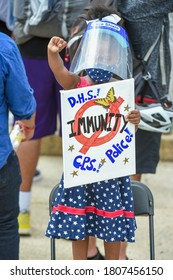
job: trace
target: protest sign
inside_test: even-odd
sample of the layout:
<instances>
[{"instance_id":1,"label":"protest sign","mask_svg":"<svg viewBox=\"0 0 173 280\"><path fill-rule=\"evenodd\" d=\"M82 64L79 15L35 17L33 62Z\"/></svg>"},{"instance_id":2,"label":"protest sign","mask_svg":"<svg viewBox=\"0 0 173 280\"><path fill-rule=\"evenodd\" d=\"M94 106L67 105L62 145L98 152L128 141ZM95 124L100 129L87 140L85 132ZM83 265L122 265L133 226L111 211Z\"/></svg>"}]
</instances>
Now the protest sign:
<instances>
[{"instance_id":1,"label":"protest sign","mask_svg":"<svg viewBox=\"0 0 173 280\"><path fill-rule=\"evenodd\" d=\"M133 174L135 173L135 126L124 119L130 110L134 109L134 79L119 81L68 90L61 90L62 123L63 157L64 187L71 187L101 181Z\"/></svg>"}]
</instances>

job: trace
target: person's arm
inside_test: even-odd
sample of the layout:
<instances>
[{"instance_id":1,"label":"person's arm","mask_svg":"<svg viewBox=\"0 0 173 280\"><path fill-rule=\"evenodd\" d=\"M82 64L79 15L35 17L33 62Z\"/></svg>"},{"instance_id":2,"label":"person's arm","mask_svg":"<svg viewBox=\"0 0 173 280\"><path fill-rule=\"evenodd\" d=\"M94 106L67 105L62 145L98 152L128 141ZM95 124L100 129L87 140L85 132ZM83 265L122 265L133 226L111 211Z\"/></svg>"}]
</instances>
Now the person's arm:
<instances>
[{"instance_id":1,"label":"person's arm","mask_svg":"<svg viewBox=\"0 0 173 280\"><path fill-rule=\"evenodd\" d=\"M80 80L79 76L73 73L68 71L68 70L64 65L64 63L59 54L66 46L67 44L68 43L61 38L59 37L52 37L48 45L48 59L49 65L58 83L65 89L71 89L76 87Z\"/></svg>"},{"instance_id":2,"label":"person's arm","mask_svg":"<svg viewBox=\"0 0 173 280\"><path fill-rule=\"evenodd\" d=\"M35 124L36 102L33 90L29 84L24 65L19 51L14 41L9 38L3 37L7 40L4 40L4 44L6 44L6 48L3 49L2 64L2 71L3 77L5 81L5 92L7 105L17 123L21 126L24 134L24 140L28 140L33 137L34 133Z\"/></svg>"},{"instance_id":3,"label":"person's arm","mask_svg":"<svg viewBox=\"0 0 173 280\"><path fill-rule=\"evenodd\" d=\"M12 66L9 75L10 79L7 80L6 84L7 102L8 100L9 109L12 113L13 114L16 121L21 127L24 135L23 141L31 139L33 137L35 129L35 125L36 105L36 101L33 94L33 91L28 82L24 69L18 60L18 66L16 66L17 70L16 69L17 73L13 75L14 71L12 70ZM12 83L11 80L14 80L15 78L15 83Z\"/></svg>"}]
</instances>

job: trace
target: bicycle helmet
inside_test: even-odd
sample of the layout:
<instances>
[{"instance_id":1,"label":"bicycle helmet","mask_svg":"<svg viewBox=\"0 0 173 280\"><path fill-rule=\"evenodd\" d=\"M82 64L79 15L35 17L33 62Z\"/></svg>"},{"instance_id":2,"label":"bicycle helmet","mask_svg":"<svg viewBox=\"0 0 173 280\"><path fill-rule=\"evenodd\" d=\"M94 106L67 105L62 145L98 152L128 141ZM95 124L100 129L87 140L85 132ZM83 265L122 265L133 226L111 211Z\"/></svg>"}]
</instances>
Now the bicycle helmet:
<instances>
[{"instance_id":1,"label":"bicycle helmet","mask_svg":"<svg viewBox=\"0 0 173 280\"><path fill-rule=\"evenodd\" d=\"M140 110L141 118L140 122L138 126L140 129L155 132L168 133L170 130L170 128L173 124L173 111L171 110L165 110L162 106L162 105L158 103L159 104L151 104L144 106L136 105L136 109Z\"/></svg>"}]
</instances>

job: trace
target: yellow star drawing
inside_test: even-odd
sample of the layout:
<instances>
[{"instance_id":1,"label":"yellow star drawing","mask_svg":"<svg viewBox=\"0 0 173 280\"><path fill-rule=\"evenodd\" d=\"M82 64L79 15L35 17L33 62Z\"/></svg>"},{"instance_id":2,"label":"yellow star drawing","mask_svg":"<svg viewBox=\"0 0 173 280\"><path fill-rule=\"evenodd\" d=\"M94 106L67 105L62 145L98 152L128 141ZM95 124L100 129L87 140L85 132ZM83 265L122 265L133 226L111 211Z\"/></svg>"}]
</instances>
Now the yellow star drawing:
<instances>
[{"instance_id":1,"label":"yellow star drawing","mask_svg":"<svg viewBox=\"0 0 173 280\"><path fill-rule=\"evenodd\" d=\"M124 165L129 162L129 158L126 158L123 160L124 164Z\"/></svg>"},{"instance_id":2,"label":"yellow star drawing","mask_svg":"<svg viewBox=\"0 0 173 280\"><path fill-rule=\"evenodd\" d=\"M78 176L78 171L73 171L71 174L73 177L76 176Z\"/></svg>"},{"instance_id":3,"label":"yellow star drawing","mask_svg":"<svg viewBox=\"0 0 173 280\"><path fill-rule=\"evenodd\" d=\"M71 153L74 149L74 145L70 145L72 146L69 146L68 151L71 151Z\"/></svg>"},{"instance_id":4,"label":"yellow star drawing","mask_svg":"<svg viewBox=\"0 0 173 280\"><path fill-rule=\"evenodd\" d=\"M101 163L103 166L106 162L105 158L103 159L101 159Z\"/></svg>"},{"instance_id":5,"label":"yellow star drawing","mask_svg":"<svg viewBox=\"0 0 173 280\"><path fill-rule=\"evenodd\" d=\"M130 107L128 104L124 107L124 111L129 111Z\"/></svg>"}]
</instances>

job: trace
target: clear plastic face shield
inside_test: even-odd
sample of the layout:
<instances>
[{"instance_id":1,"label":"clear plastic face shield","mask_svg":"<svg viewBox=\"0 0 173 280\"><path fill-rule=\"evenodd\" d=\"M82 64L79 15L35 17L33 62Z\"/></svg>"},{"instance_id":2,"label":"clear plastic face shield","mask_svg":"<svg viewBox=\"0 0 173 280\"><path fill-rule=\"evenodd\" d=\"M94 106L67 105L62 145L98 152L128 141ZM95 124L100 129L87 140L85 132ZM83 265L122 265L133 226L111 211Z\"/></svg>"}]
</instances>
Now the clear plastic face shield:
<instances>
[{"instance_id":1,"label":"clear plastic face shield","mask_svg":"<svg viewBox=\"0 0 173 280\"><path fill-rule=\"evenodd\" d=\"M127 79L132 77L132 60L130 48L126 31L120 26L111 21L103 20L94 20L89 22L85 31L82 39L74 57L71 63L70 71L79 74L84 70L91 69L100 69L111 72L112 74L121 79ZM110 16L105 18L106 19L112 17Z\"/></svg>"}]
</instances>

